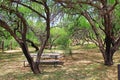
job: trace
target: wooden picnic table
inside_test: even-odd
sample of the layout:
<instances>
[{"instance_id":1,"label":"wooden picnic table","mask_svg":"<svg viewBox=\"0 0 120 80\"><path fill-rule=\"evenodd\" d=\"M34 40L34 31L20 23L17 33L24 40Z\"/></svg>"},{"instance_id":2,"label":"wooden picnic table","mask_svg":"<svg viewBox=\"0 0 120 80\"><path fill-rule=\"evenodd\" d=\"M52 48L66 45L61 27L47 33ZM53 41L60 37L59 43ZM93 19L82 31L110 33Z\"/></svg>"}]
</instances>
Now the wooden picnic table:
<instances>
[{"instance_id":1,"label":"wooden picnic table","mask_svg":"<svg viewBox=\"0 0 120 80\"><path fill-rule=\"evenodd\" d=\"M63 56L59 53L43 53L41 56L41 58L46 58L57 59L62 57ZM36 58L37 54L35 53L31 53L30 55L34 58Z\"/></svg>"},{"instance_id":2,"label":"wooden picnic table","mask_svg":"<svg viewBox=\"0 0 120 80\"><path fill-rule=\"evenodd\" d=\"M63 54L57 53L43 53L41 56L40 64L47 65L54 65L55 68L57 65L63 65L64 62L58 59L64 56L61 55ZM34 53L29 54L32 56L33 60L35 60L37 56L37 55L38 54ZM25 67L25 62L27 61L24 61L24 65Z\"/></svg>"}]
</instances>

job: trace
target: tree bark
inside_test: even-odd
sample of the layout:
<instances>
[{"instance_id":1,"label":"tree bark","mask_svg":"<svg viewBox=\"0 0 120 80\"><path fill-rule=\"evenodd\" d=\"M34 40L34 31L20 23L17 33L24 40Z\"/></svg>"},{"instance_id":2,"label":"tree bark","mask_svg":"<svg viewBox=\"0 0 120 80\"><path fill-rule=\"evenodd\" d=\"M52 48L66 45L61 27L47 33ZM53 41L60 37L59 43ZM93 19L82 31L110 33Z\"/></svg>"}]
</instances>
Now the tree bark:
<instances>
[{"instance_id":1,"label":"tree bark","mask_svg":"<svg viewBox=\"0 0 120 80\"><path fill-rule=\"evenodd\" d=\"M4 50L4 41L2 40L1 44L2 42L2 53Z\"/></svg>"},{"instance_id":2,"label":"tree bark","mask_svg":"<svg viewBox=\"0 0 120 80\"><path fill-rule=\"evenodd\" d=\"M108 66L114 65L113 64L113 57L111 53L106 53L106 56L104 57L106 57L104 61L104 64ZM108 56L108 54L109 54L109 55Z\"/></svg>"},{"instance_id":3,"label":"tree bark","mask_svg":"<svg viewBox=\"0 0 120 80\"><path fill-rule=\"evenodd\" d=\"M39 49L40 48L36 46L33 41L32 41L28 39L26 41L32 44L30 45L36 49L37 52Z\"/></svg>"},{"instance_id":4,"label":"tree bark","mask_svg":"<svg viewBox=\"0 0 120 80\"><path fill-rule=\"evenodd\" d=\"M34 74L38 74L41 73L40 68L39 70L39 65L36 65L39 63L34 62L32 57L30 55L26 44L24 43L20 43L20 45L27 60L30 66L30 67Z\"/></svg>"},{"instance_id":5,"label":"tree bark","mask_svg":"<svg viewBox=\"0 0 120 80\"><path fill-rule=\"evenodd\" d=\"M106 36L105 40L106 46L105 55L104 56L105 60L104 58L104 64L109 66L113 65L113 52L111 50L112 42L112 38L111 40L110 36Z\"/></svg>"}]
</instances>

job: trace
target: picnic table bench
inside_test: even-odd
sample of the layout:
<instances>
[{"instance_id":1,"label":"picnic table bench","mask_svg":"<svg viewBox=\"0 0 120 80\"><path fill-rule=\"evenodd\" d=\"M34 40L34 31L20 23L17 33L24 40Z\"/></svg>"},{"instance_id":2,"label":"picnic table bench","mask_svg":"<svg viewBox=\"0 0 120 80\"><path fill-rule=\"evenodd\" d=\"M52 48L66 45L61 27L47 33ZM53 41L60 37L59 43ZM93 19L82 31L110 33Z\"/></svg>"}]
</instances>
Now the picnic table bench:
<instances>
[{"instance_id":1,"label":"picnic table bench","mask_svg":"<svg viewBox=\"0 0 120 80\"><path fill-rule=\"evenodd\" d=\"M59 59L63 57L61 54L55 53L45 53L43 54L42 54L40 62L41 65L54 65L55 68L57 65L63 65L65 63ZM36 59L37 54L34 53L30 55L32 56L33 60ZM26 66L26 62L28 61L24 60L24 68Z\"/></svg>"}]
</instances>

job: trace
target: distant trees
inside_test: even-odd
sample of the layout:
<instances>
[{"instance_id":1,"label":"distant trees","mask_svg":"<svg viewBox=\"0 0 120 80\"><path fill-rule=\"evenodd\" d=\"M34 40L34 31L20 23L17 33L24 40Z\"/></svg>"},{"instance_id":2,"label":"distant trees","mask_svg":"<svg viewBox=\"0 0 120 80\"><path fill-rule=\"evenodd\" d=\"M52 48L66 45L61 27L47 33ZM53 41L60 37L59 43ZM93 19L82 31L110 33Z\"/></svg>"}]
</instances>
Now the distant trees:
<instances>
[{"instance_id":1,"label":"distant trees","mask_svg":"<svg viewBox=\"0 0 120 80\"><path fill-rule=\"evenodd\" d=\"M72 43L70 44L75 45L82 44L83 45L86 41L88 41L86 42L91 41L90 38L90 36L91 38L90 33L92 34L91 30L93 29L90 28L90 24L88 22L83 16L77 15L66 14L65 19L63 19L61 23L62 23L61 27L62 25L66 30L67 34L68 33L70 40L71 38Z\"/></svg>"}]
</instances>

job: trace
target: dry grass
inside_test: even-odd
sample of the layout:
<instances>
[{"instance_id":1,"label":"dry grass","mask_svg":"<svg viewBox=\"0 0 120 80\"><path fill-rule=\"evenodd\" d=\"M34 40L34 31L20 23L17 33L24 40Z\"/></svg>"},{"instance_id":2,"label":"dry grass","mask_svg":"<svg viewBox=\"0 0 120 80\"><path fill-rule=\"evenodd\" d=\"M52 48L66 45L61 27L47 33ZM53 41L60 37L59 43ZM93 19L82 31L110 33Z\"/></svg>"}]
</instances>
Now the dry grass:
<instances>
[{"instance_id":1,"label":"dry grass","mask_svg":"<svg viewBox=\"0 0 120 80\"><path fill-rule=\"evenodd\" d=\"M29 67L23 67L23 62L24 57L23 57L21 52L8 52L8 51L4 53L0 52L0 80L117 80L117 65L120 61L120 57L119 50L114 56L114 62L115 62L113 66L109 67L103 65L103 59L101 53L96 49L89 49L87 50L81 49L77 50L75 50L73 51L73 55L72 59L70 56L65 57L64 62L65 60L64 66L60 66L56 68L55 68L52 66L42 67L43 73L38 75L34 75L31 71Z\"/></svg>"}]
</instances>

